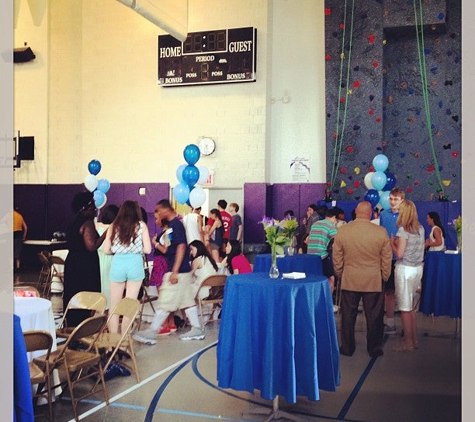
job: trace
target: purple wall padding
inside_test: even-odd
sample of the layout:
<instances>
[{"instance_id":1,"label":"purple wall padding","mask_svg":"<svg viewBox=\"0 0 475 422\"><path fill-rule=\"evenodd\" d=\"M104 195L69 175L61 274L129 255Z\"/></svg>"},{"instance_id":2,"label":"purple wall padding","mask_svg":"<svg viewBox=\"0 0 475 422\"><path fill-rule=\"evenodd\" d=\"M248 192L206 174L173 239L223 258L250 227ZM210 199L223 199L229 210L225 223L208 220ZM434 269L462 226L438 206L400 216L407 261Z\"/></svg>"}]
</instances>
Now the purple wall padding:
<instances>
[{"instance_id":1,"label":"purple wall padding","mask_svg":"<svg viewBox=\"0 0 475 422\"><path fill-rule=\"evenodd\" d=\"M272 185L273 195L273 202L272 206L273 212L273 217L279 220L284 218L284 212L288 210L293 210L296 218L299 219L299 215L301 211L300 202L300 185L292 183L287 183L283 184L276 184Z\"/></svg>"},{"instance_id":2,"label":"purple wall padding","mask_svg":"<svg viewBox=\"0 0 475 422\"><path fill-rule=\"evenodd\" d=\"M47 239L46 232L46 228L44 224L47 214L47 190L45 185L13 185L14 204L19 207L19 211L23 216L28 228L27 235L28 239Z\"/></svg>"},{"instance_id":3,"label":"purple wall padding","mask_svg":"<svg viewBox=\"0 0 475 422\"><path fill-rule=\"evenodd\" d=\"M309 183L300 185L300 207L301 217L304 217L308 207L308 205L312 204L316 204L325 197L325 190L326 184L322 183Z\"/></svg>"},{"instance_id":4,"label":"purple wall padding","mask_svg":"<svg viewBox=\"0 0 475 422\"><path fill-rule=\"evenodd\" d=\"M284 212L289 209L294 210L295 216L300 220L305 216L308 205L313 203L315 204L324 197L325 187L325 183L312 183L308 184L288 183L282 184L246 183L244 186L244 241L246 244L251 243L265 243L265 237L264 231L258 222L261 221L263 216L272 217L281 220L284 216Z\"/></svg>"},{"instance_id":5,"label":"purple wall padding","mask_svg":"<svg viewBox=\"0 0 475 422\"><path fill-rule=\"evenodd\" d=\"M265 237L263 228L259 223L266 214L267 208L268 185L264 183L244 183L244 219L243 223L244 235L244 243L265 243Z\"/></svg>"},{"instance_id":6,"label":"purple wall padding","mask_svg":"<svg viewBox=\"0 0 475 422\"><path fill-rule=\"evenodd\" d=\"M51 239L55 231L64 231L74 217L71 207L71 203L75 194L84 190L84 185L28 185L14 185L14 200L23 215L28 226L28 239ZM169 198L169 183L135 183L131 184L119 183L112 183L110 189L106 194L107 200L106 205L113 204L120 206L124 200L129 199L136 200L146 209L148 217L148 225L151 235L155 234L155 222L153 218L153 213L155 205L160 199ZM146 187L146 194L142 196L138 193L140 187Z\"/></svg>"},{"instance_id":7,"label":"purple wall padding","mask_svg":"<svg viewBox=\"0 0 475 422\"><path fill-rule=\"evenodd\" d=\"M74 213L71 206L74 195L85 190L83 185L56 185L45 185L46 193L46 217L43 223L45 227L46 236L45 239L51 239L54 232L59 231L64 232L67 226L70 224L74 217ZM30 239L33 238L29 236Z\"/></svg>"}]
</instances>

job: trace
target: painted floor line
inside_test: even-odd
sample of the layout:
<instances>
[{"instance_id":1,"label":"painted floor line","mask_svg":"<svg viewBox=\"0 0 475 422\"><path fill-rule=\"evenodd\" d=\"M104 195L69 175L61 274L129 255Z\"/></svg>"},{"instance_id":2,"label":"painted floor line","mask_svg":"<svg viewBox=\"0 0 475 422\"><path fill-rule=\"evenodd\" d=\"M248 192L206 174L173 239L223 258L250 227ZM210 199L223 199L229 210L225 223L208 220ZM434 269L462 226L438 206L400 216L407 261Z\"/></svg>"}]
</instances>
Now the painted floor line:
<instances>
[{"instance_id":1,"label":"painted floor line","mask_svg":"<svg viewBox=\"0 0 475 422\"><path fill-rule=\"evenodd\" d=\"M144 380L113 397L109 399L109 403L112 403L126 395L134 391L147 384L151 381L175 368L194 357L195 355L208 348L212 346L217 344L217 340L211 344L206 346L194 353L185 358L178 361L166 368L150 376ZM79 415L79 419L83 419L90 415L95 413L106 406L106 402L101 402L100 404L89 410ZM68 422L75 422L74 418Z\"/></svg>"},{"instance_id":2,"label":"painted floor line","mask_svg":"<svg viewBox=\"0 0 475 422\"><path fill-rule=\"evenodd\" d=\"M217 345L217 341L203 348L150 376L146 379L109 399L109 403L116 407L130 408L132 409L143 410L147 407L142 406L113 403L130 393L147 384L158 377L187 363L193 360L194 372L202 381L211 386L226 393L226 391L204 379L199 373L196 366L197 358L201 356L205 351ZM337 417L301 413L301 415L319 418L326 418L339 421L351 421L345 417L357 396L376 361L377 358L372 358L363 372L361 376ZM240 422L242 419L224 418L218 415L208 415L168 409L161 408L155 410L158 412L173 414L180 414L202 418L208 418ZM99 403L97 406L79 415L79 419L83 419L90 415L95 413L106 406L105 402L91 401L84 400L84 402L95 403ZM237 396L235 397L253 403L253 400L245 399ZM267 408L265 404L255 402L257 404ZM383 344L387 342L388 337L386 334ZM161 387L165 387L171 380L169 380ZM73 418L68 422L75 422ZM247 422L252 422L248 418Z\"/></svg>"},{"instance_id":3,"label":"painted floor line","mask_svg":"<svg viewBox=\"0 0 475 422\"><path fill-rule=\"evenodd\" d=\"M373 357L368 364L348 398L338 415L338 419L344 419L346 415L349 411L351 407L362 387L364 383L371 371L378 357ZM384 347L389 337L386 333L383 339L383 342L382 346Z\"/></svg>"},{"instance_id":4,"label":"painted floor line","mask_svg":"<svg viewBox=\"0 0 475 422\"><path fill-rule=\"evenodd\" d=\"M194 417L198 418L213 419L225 421L238 422L259 422L261 421L246 419L240 419L228 417L224 417L220 415L214 415L197 413L182 411L161 408L156 411L161 413L181 415Z\"/></svg>"}]
</instances>

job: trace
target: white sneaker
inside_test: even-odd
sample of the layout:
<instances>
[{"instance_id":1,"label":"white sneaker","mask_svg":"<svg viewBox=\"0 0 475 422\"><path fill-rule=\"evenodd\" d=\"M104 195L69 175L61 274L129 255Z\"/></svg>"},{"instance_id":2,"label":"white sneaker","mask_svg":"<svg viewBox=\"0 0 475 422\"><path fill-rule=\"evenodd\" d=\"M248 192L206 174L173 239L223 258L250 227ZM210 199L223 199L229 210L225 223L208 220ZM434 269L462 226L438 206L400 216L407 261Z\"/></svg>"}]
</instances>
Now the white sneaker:
<instances>
[{"instance_id":1,"label":"white sneaker","mask_svg":"<svg viewBox=\"0 0 475 422\"><path fill-rule=\"evenodd\" d=\"M190 331L186 333L179 336L179 339L182 340L188 341L189 340L203 340L205 337L205 329L202 327L192 327Z\"/></svg>"},{"instance_id":2,"label":"white sneaker","mask_svg":"<svg viewBox=\"0 0 475 422\"><path fill-rule=\"evenodd\" d=\"M138 342L145 344L152 345L156 344L157 342L156 338L157 334L156 330L149 329L147 330L139 331L132 334L132 338Z\"/></svg>"}]
</instances>

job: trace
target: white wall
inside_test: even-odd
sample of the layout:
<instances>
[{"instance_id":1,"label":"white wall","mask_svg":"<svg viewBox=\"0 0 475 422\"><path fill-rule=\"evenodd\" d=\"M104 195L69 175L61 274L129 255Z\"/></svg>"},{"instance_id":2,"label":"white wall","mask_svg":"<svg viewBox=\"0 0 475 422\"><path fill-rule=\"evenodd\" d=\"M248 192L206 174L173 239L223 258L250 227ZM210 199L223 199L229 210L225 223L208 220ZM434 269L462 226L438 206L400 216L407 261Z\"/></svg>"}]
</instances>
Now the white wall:
<instances>
[{"instance_id":1,"label":"white wall","mask_svg":"<svg viewBox=\"0 0 475 422\"><path fill-rule=\"evenodd\" d=\"M323 59L325 54L324 35L324 0L307 0L298 2L287 0L275 0L273 4L272 41L271 45L272 65L269 74L271 81L271 88L268 103L270 119L270 130L268 134L268 148L270 167L270 180L274 183L285 183L292 182L292 175L290 167L291 160L300 157L309 159L310 169L309 182L317 183L326 181L325 139L325 63ZM294 7L297 2L299 7Z\"/></svg>"},{"instance_id":2,"label":"white wall","mask_svg":"<svg viewBox=\"0 0 475 422\"><path fill-rule=\"evenodd\" d=\"M43 26L35 26L26 0L15 1L15 6L19 4L17 26L14 32L14 48L22 48L26 42L36 56L36 60L26 63L14 64L14 133L16 137L18 129L21 136L35 136L35 161L22 161L22 168L14 171L14 182L43 184L48 182L48 92L49 88L48 69L49 45L47 27L47 17L43 17Z\"/></svg>"},{"instance_id":3,"label":"white wall","mask_svg":"<svg viewBox=\"0 0 475 422\"><path fill-rule=\"evenodd\" d=\"M323 40L323 0L302 0L298 2L279 0L256 1L252 0L189 0L189 31L252 26L258 30L257 82L251 83L165 88L157 86L157 38L164 32L129 8L114 0L50 0L48 12L38 28L33 25L26 0L22 1L15 37L16 43L26 40L38 56L34 62L15 66L15 129L36 137L36 156L34 162L22 162L22 168L15 172L15 183L81 183L87 174L87 162L97 158L102 164L101 176L113 182L168 182L174 187L176 168L183 163L183 149L203 135L215 137L218 149L212 156L201 158L198 164L215 171L213 189L241 189L245 182L289 182L291 175L284 170L291 155L304 153L312 158L311 182L323 182L326 178L317 163L324 162L324 112L319 104L323 102L321 78L312 76L321 71L318 66ZM286 89L290 98L289 104L276 103L272 106L270 99L280 97ZM266 158L266 145L272 145L271 159ZM298 69L304 77L294 77Z\"/></svg>"}]
</instances>

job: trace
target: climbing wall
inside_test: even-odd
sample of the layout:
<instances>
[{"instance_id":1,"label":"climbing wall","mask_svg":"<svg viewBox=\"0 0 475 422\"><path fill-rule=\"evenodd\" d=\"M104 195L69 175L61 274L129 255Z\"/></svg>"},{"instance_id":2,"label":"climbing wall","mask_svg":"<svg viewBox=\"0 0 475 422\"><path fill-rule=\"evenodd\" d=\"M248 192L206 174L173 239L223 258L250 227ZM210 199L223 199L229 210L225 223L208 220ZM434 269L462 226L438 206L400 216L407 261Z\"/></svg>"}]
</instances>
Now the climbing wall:
<instances>
[{"instance_id":1,"label":"climbing wall","mask_svg":"<svg viewBox=\"0 0 475 422\"><path fill-rule=\"evenodd\" d=\"M332 198L342 200L362 200L367 191L364 181L365 174L373 170L372 161L377 154L385 154L389 160L388 172L393 173L397 180L396 186L405 190L411 200L461 200L461 0L416 0L416 15L413 0L375 0L355 1L327 0L325 4L326 49L327 179L331 186ZM421 80L421 68L426 81Z\"/></svg>"}]
</instances>

